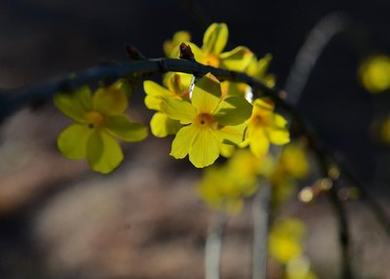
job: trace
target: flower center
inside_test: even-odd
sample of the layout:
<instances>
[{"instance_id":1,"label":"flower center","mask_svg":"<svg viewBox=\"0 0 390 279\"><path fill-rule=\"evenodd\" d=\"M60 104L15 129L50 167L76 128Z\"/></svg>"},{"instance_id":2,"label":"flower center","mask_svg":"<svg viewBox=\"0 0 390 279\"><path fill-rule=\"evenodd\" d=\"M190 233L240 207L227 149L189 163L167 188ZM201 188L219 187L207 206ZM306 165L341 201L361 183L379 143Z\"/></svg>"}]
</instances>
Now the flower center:
<instances>
[{"instance_id":1,"label":"flower center","mask_svg":"<svg viewBox=\"0 0 390 279\"><path fill-rule=\"evenodd\" d=\"M196 123L202 127L210 127L212 128L217 126L217 123L212 115L207 113L202 113L198 115L196 119Z\"/></svg>"},{"instance_id":2,"label":"flower center","mask_svg":"<svg viewBox=\"0 0 390 279\"><path fill-rule=\"evenodd\" d=\"M102 126L102 125L104 121L104 115L99 112L95 111L91 111L87 113L86 112L85 118L90 128L94 128Z\"/></svg>"},{"instance_id":3,"label":"flower center","mask_svg":"<svg viewBox=\"0 0 390 279\"><path fill-rule=\"evenodd\" d=\"M257 114L252 117L252 121L255 126L266 126L267 121L266 120L265 118L258 114Z\"/></svg>"}]
</instances>

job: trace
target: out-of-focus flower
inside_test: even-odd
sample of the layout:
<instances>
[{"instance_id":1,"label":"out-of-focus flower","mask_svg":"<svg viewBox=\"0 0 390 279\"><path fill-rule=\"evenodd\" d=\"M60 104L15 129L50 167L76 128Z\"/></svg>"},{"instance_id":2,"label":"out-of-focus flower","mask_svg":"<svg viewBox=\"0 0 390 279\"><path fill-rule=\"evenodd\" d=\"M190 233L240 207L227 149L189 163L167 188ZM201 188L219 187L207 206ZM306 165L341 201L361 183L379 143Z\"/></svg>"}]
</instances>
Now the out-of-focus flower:
<instances>
[{"instance_id":1,"label":"out-of-focus flower","mask_svg":"<svg viewBox=\"0 0 390 279\"><path fill-rule=\"evenodd\" d=\"M257 176L261 173L263 161L260 160L247 150L237 150L225 165L218 167L214 167L207 168L197 189L200 196L207 204L214 208L234 214L239 212L242 208L244 202L244 198L249 197L255 193L258 187L257 180Z\"/></svg>"},{"instance_id":2,"label":"out-of-focus flower","mask_svg":"<svg viewBox=\"0 0 390 279\"><path fill-rule=\"evenodd\" d=\"M93 95L89 87L85 86L77 90L73 94L59 93L54 98L54 103L56 107L75 122L62 131L57 140L57 146L64 156L69 159L86 159L93 170L102 173L109 173L118 166L123 159L123 155L122 150L116 139L131 142L142 141L147 135L147 129L141 124L130 122L125 113L128 106L128 100L126 94L126 84L121 80L108 87L103 87L98 89Z\"/></svg>"},{"instance_id":3,"label":"out-of-focus flower","mask_svg":"<svg viewBox=\"0 0 390 279\"><path fill-rule=\"evenodd\" d=\"M236 71L244 71L247 67L253 57L253 53L248 48L243 46L239 46L230 51L223 52L227 43L229 34L228 28L225 23L212 23L207 29L204 34L202 47L199 48L197 45L189 41L184 42L190 46L196 61L203 64ZM170 57L179 57L179 46L177 43L175 49L171 52ZM181 34L180 37L186 37Z\"/></svg>"},{"instance_id":4,"label":"out-of-focus flower","mask_svg":"<svg viewBox=\"0 0 390 279\"><path fill-rule=\"evenodd\" d=\"M221 147L226 141L237 145L242 142L245 126L243 123L250 117L251 105L243 98L235 97L223 98L219 81L212 74L207 74L198 80L195 84L192 94L191 99L188 101L175 98L163 98L161 105L161 111L167 115L170 119L178 120L183 126L177 133L172 145L171 154L174 158L181 159L189 155L189 159L195 167L201 168L212 164L219 156L221 152Z\"/></svg>"},{"instance_id":5,"label":"out-of-focus flower","mask_svg":"<svg viewBox=\"0 0 390 279\"><path fill-rule=\"evenodd\" d=\"M301 256L302 252L302 241L304 234L304 227L303 223L299 220L294 218L288 218L276 222L271 229L269 240L269 247L270 255L278 261L285 264L292 260Z\"/></svg>"},{"instance_id":6,"label":"out-of-focus flower","mask_svg":"<svg viewBox=\"0 0 390 279\"><path fill-rule=\"evenodd\" d=\"M268 99L263 98L261 99L256 99L253 103L253 107L252 114L247 123L247 129L245 135L245 139L243 146L249 145L250 149L253 153L255 155L260 158L264 157L267 153L269 149L270 143L281 145L288 143L290 139L289 136L289 132L287 128L287 122L285 118L279 114L273 112L274 110L274 105L272 101Z\"/></svg>"},{"instance_id":7,"label":"out-of-focus flower","mask_svg":"<svg viewBox=\"0 0 390 279\"><path fill-rule=\"evenodd\" d=\"M190 41L191 40L191 36L189 32L185 31L178 31L173 35L172 39L166 40L163 45L163 49L166 56L172 58L177 58L177 51L178 47L181 43Z\"/></svg>"},{"instance_id":8,"label":"out-of-focus flower","mask_svg":"<svg viewBox=\"0 0 390 279\"><path fill-rule=\"evenodd\" d=\"M264 84L271 88L275 86L275 75L271 74L268 73L269 66L272 59L272 54L268 54L258 60L255 56L253 56L245 72L250 76L260 81L264 82Z\"/></svg>"},{"instance_id":9,"label":"out-of-focus flower","mask_svg":"<svg viewBox=\"0 0 390 279\"><path fill-rule=\"evenodd\" d=\"M390 57L386 55L376 55L366 59L361 65L359 69L359 76L362 84L369 92L374 93L380 93L390 89Z\"/></svg>"},{"instance_id":10,"label":"out-of-focus flower","mask_svg":"<svg viewBox=\"0 0 390 279\"><path fill-rule=\"evenodd\" d=\"M285 275L285 279L317 279L317 277L314 272L310 269L310 262L304 257L299 257L297 258L292 260L287 263Z\"/></svg>"},{"instance_id":11,"label":"out-of-focus flower","mask_svg":"<svg viewBox=\"0 0 390 279\"><path fill-rule=\"evenodd\" d=\"M289 198L294 192L296 186L297 180L300 180L306 178L309 172L309 163L307 154L306 154L304 146L300 142L297 142L286 145L283 149L282 152L278 160L275 165L275 167L269 177L270 181L273 186L272 199L274 205L279 205Z\"/></svg>"}]
</instances>

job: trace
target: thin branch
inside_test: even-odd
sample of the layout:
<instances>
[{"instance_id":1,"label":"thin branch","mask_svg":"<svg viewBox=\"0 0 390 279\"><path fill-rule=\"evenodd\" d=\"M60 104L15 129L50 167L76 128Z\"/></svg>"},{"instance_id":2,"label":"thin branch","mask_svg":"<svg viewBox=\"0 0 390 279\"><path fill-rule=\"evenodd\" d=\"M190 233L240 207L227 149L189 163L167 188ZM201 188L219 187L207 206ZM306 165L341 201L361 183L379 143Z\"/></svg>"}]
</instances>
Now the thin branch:
<instances>
[{"instance_id":1,"label":"thin branch","mask_svg":"<svg viewBox=\"0 0 390 279\"><path fill-rule=\"evenodd\" d=\"M336 35L346 30L348 26L349 21L345 15L339 12L334 12L322 18L314 27L310 32L305 42L299 51L296 57L287 79L285 89L288 93L288 99L293 104L297 104L306 85L313 68L327 45Z\"/></svg>"},{"instance_id":2,"label":"thin branch","mask_svg":"<svg viewBox=\"0 0 390 279\"><path fill-rule=\"evenodd\" d=\"M343 203L339 196L337 188L337 183L339 179L338 171L335 174L335 168L339 170L339 167L325 147L325 146L305 122L298 116L296 116L303 132L307 137L309 146L313 151L318 163L323 176L328 177L332 180L332 184L327 196L333 208L337 222L338 237L341 249L341 255L342 277L344 279L353 279L354 277L352 269L350 241L350 224L347 212Z\"/></svg>"},{"instance_id":3,"label":"thin branch","mask_svg":"<svg viewBox=\"0 0 390 279\"><path fill-rule=\"evenodd\" d=\"M359 193L360 197L364 200L371 211L379 224L381 224L388 236L390 236L390 224L389 219L390 219L385 210L376 200L370 193L366 188L362 182L358 179L356 174L352 170L346 160L341 158L334 153L330 153L330 155L337 164L340 169L341 178L345 178L348 181L355 187L359 189Z\"/></svg>"},{"instance_id":4,"label":"thin branch","mask_svg":"<svg viewBox=\"0 0 390 279\"><path fill-rule=\"evenodd\" d=\"M119 78L128 77L135 73L145 75L156 73L177 72L189 73L197 76L211 73L221 80L227 80L247 83L249 85L261 91L263 95L271 97L279 107L285 107L285 102L277 95L281 90L269 88L261 82L250 77L243 73L208 66L192 61L181 59L155 58L157 59L149 59L97 66L82 71L57 78L45 83L28 88L9 90L4 90L0 96L0 123L7 117L21 108L21 107L51 100L56 93L62 91L71 91L87 84L92 85L97 84L102 81L114 81Z\"/></svg>"},{"instance_id":5,"label":"thin branch","mask_svg":"<svg viewBox=\"0 0 390 279\"><path fill-rule=\"evenodd\" d=\"M269 182L263 180L261 184L258 192L253 201L252 207L253 225L253 235L252 268L252 279L266 279L267 277L268 238L269 224L269 214L271 195L271 186Z\"/></svg>"},{"instance_id":6,"label":"thin branch","mask_svg":"<svg viewBox=\"0 0 390 279\"><path fill-rule=\"evenodd\" d=\"M206 240L205 251L204 263L205 267L205 279L220 279L221 252L222 250L222 241L224 229L227 219L226 215L218 214L215 215L210 224L208 235Z\"/></svg>"}]
</instances>

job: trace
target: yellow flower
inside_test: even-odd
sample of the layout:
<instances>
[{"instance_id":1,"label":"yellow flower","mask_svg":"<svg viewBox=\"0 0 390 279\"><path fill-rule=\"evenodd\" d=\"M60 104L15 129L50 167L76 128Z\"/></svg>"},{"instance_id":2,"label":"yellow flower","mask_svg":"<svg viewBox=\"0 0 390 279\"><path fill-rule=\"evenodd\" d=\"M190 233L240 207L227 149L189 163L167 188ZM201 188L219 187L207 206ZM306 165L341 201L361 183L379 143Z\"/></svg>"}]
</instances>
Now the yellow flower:
<instances>
[{"instance_id":1,"label":"yellow flower","mask_svg":"<svg viewBox=\"0 0 390 279\"><path fill-rule=\"evenodd\" d=\"M202 47L200 48L195 44L189 41L184 42L190 46L196 61L203 64L236 71L244 71L250 62L253 56L253 54L247 47L239 46L230 51L223 52L227 43L229 34L228 28L225 23L212 23L207 29L204 34ZM179 57L179 42L168 57ZM181 39L186 36L181 35Z\"/></svg>"},{"instance_id":2,"label":"yellow flower","mask_svg":"<svg viewBox=\"0 0 390 279\"><path fill-rule=\"evenodd\" d=\"M374 93L379 93L390 89L390 57L385 55L378 55L367 58L361 65L359 69L359 76L361 81L363 85L369 92Z\"/></svg>"},{"instance_id":3,"label":"yellow flower","mask_svg":"<svg viewBox=\"0 0 390 279\"><path fill-rule=\"evenodd\" d=\"M71 94L59 93L54 98L54 103L58 109L76 122L62 131L57 140L57 146L64 156L69 159L86 159L93 170L102 173L109 173L118 166L123 159L123 155L122 150L116 139L119 139L130 142L141 141L147 136L147 130L143 125L130 122L124 112L128 106L128 102L125 90L126 85L123 81L119 81L106 88L100 88L93 94L88 86L83 87Z\"/></svg>"},{"instance_id":4,"label":"yellow flower","mask_svg":"<svg viewBox=\"0 0 390 279\"><path fill-rule=\"evenodd\" d=\"M219 168L211 167L205 171L204 175L197 189L200 196L207 204L216 209L222 210L228 213L233 214L239 213L242 208L243 204L243 194L241 191L240 185L237 184L237 181L233 181L230 177L231 173L227 171L223 168Z\"/></svg>"},{"instance_id":5,"label":"yellow flower","mask_svg":"<svg viewBox=\"0 0 390 279\"><path fill-rule=\"evenodd\" d=\"M270 255L280 262L283 263L287 263L292 260L302 255L302 244L301 244L304 234L304 226L302 222L297 219L293 218L288 218L276 222L273 226L270 233L269 240L269 247Z\"/></svg>"},{"instance_id":6,"label":"yellow flower","mask_svg":"<svg viewBox=\"0 0 390 279\"><path fill-rule=\"evenodd\" d=\"M260 158L264 156L268 152L270 143L281 145L285 144L289 142L289 132L287 128L287 122L285 118L278 114L273 112L274 110L274 104L269 100L265 98L257 99L253 102L253 107L252 114L247 123L247 129L245 135L245 139L243 146L249 145L253 154Z\"/></svg>"},{"instance_id":7,"label":"yellow flower","mask_svg":"<svg viewBox=\"0 0 390 279\"><path fill-rule=\"evenodd\" d=\"M177 73L171 73L166 74L163 81L164 87L152 81L148 80L144 82L144 90L146 94L145 100L145 104L149 109L157 111L152 118L150 124L152 134L157 137L165 137L168 135L175 134L182 126L178 120L170 119L165 113L161 112L161 103L164 98L173 98L179 100L189 100L190 91L190 87L193 76L189 74Z\"/></svg>"},{"instance_id":8,"label":"yellow flower","mask_svg":"<svg viewBox=\"0 0 390 279\"><path fill-rule=\"evenodd\" d=\"M177 58L177 49L180 44L184 42L187 42L191 40L191 36L189 32L185 31L179 31L174 34L172 39L170 40L166 40L163 45L164 52L167 57L172 58Z\"/></svg>"},{"instance_id":9,"label":"yellow flower","mask_svg":"<svg viewBox=\"0 0 390 279\"><path fill-rule=\"evenodd\" d=\"M208 74L196 81L190 101L181 100L173 98L163 98L161 105L161 111L167 115L170 119L178 120L184 126L178 131L172 144L171 155L177 159L181 159L189 155L189 159L195 167L201 168L210 165L219 157L223 143L229 142L234 144L238 144L242 141L244 128L245 128L244 121L250 116L251 106L244 98L234 97L222 98L221 90L219 81L212 74Z\"/></svg>"},{"instance_id":10,"label":"yellow flower","mask_svg":"<svg viewBox=\"0 0 390 279\"><path fill-rule=\"evenodd\" d=\"M291 176L296 179L301 179L306 177L309 171L309 164L308 160L307 155L303 146L299 143L293 143L285 146L280 157L278 167L282 169L285 175Z\"/></svg>"}]
</instances>

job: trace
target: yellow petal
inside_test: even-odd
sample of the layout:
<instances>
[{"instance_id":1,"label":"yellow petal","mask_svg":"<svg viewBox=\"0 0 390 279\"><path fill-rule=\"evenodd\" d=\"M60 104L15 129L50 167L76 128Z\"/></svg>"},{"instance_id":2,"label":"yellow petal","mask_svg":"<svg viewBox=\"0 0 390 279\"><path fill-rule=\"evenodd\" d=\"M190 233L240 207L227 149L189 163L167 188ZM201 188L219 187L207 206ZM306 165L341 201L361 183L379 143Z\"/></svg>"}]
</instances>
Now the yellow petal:
<instances>
[{"instance_id":1,"label":"yellow petal","mask_svg":"<svg viewBox=\"0 0 390 279\"><path fill-rule=\"evenodd\" d=\"M88 162L90 166L93 170L101 173L106 174L112 171L117 168L123 159L123 155L121 147L113 137L107 133L103 131L94 130L91 134L87 143L87 156Z\"/></svg>"},{"instance_id":2,"label":"yellow petal","mask_svg":"<svg viewBox=\"0 0 390 279\"><path fill-rule=\"evenodd\" d=\"M149 80L145 80L143 86L144 84L144 90L147 96L145 98L145 104L147 108L154 110L160 110L161 102L162 102L162 98L167 96L171 96L172 94L169 90L154 82Z\"/></svg>"},{"instance_id":3,"label":"yellow petal","mask_svg":"<svg viewBox=\"0 0 390 279\"><path fill-rule=\"evenodd\" d=\"M251 115L252 109L252 105L242 96L231 96L233 97L228 97L223 100L220 104L217 111L215 113L215 118L220 125L238 125L242 123L248 119Z\"/></svg>"},{"instance_id":4,"label":"yellow petal","mask_svg":"<svg viewBox=\"0 0 390 279\"><path fill-rule=\"evenodd\" d=\"M179 121L171 119L165 114L164 113L156 112L152 118L150 123L151 129L152 134L157 137L165 137L169 135L177 133L178 131L182 126Z\"/></svg>"},{"instance_id":5,"label":"yellow petal","mask_svg":"<svg viewBox=\"0 0 390 279\"><path fill-rule=\"evenodd\" d=\"M91 108L92 104L91 96L91 92L88 86L84 86L72 92L66 93L59 93L55 95L53 100L55 106L67 116L72 119L79 122L84 122L84 114Z\"/></svg>"},{"instance_id":6,"label":"yellow petal","mask_svg":"<svg viewBox=\"0 0 390 279\"><path fill-rule=\"evenodd\" d=\"M189 99L191 83L192 83L194 76L190 74L183 73L169 72L164 76L163 83L169 90L171 93L171 95L175 95L177 97L181 99Z\"/></svg>"},{"instance_id":7,"label":"yellow petal","mask_svg":"<svg viewBox=\"0 0 390 279\"><path fill-rule=\"evenodd\" d=\"M164 99L161 104L161 112L162 112L168 115L168 117L175 120L179 120L182 124L188 124L192 122L195 117L196 112L194 108L189 102L175 99L171 98L164 98Z\"/></svg>"},{"instance_id":8,"label":"yellow petal","mask_svg":"<svg viewBox=\"0 0 390 279\"><path fill-rule=\"evenodd\" d=\"M108 87L99 88L95 93L93 97L93 103L94 109L104 114L111 115L116 114L120 114L124 112L128 106L128 101L127 96L125 91L122 87L122 82L117 82Z\"/></svg>"},{"instance_id":9,"label":"yellow petal","mask_svg":"<svg viewBox=\"0 0 390 279\"><path fill-rule=\"evenodd\" d=\"M226 144L221 143L220 146L220 153L223 157L228 158L230 158L233 154L235 150L235 146L234 145Z\"/></svg>"},{"instance_id":10,"label":"yellow petal","mask_svg":"<svg viewBox=\"0 0 390 279\"><path fill-rule=\"evenodd\" d=\"M262 80L266 77L266 74L268 70L270 63L272 59L272 55L270 54L266 54L265 56L257 61L255 55L251 60L251 62L250 62L246 71L249 75L257 79Z\"/></svg>"},{"instance_id":11,"label":"yellow petal","mask_svg":"<svg viewBox=\"0 0 390 279\"><path fill-rule=\"evenodd\" d=\"M248 66L250 62L253 55L253 54L249 49L245 47L240 46L228 52L225 52L220 55L221 67L225 68L230 70L243 72Z\"/></svg>"},{"instance_id":12,"label":"yellow petal","mask_svg":"<svg viewBox=\"0 0 390 279\"><path fill-rule=\"evenodd\" d=\"M189 158L191 162L194 166L198 168L202 168L210 165L214 163L219 156L219 142L215 135L211 129L201 129L193 141L191 147L189 151Z\"/></svg>"},{"instance_id":13,"label":"yellow petal","mask_svg":"<svg viewBox=\"0 0 390 279\"><path fill-rule=\"evenodd\" d=\"M203 39L203 43L202 50L206 51L206 52L214 54L218 54L222 52L222 51L225 47L228 39L228 28L226 24L224 23L214 23L209 26L204 35Z\"/></svg>"},{"instance_id":14,"label":"yellow petal","mask_svg":"<svg viewBox=\"0 0 390 279\"><path fill-rule=\"evenodd\" d=\"M145 139L148 133L147 129L144 125L136 123L130 122L128 118L124 115L116 115L112 116L108 116L105 120L105 126L110 133L122 140L129 142L136 142Z\"/></svg>"},{"instance_id":15,"label":"yellow petal","mask_svg":"<svg viewBox=\"0 0 390 279\"><path fill-rule=\"evenodd\" d=\"M145 80L143 84L145 93L150 96L162 97L171 95L171 92L166 88L153 81L149 80Z\"/></svg>"},{"instance_id":16,"label":"yellow petal","mask_svg":"<svg viewBox=\"0 0 390 279\"><path fill-rule=\"evenodd\" d=\"M82 159L86 157L86 149L87 141L90 135L92 130L85 125L76 124L72 124L62 131L58 137L57 142L57 147L66 158L71 159Z\"/></svg>"},{"instance_id":17,"label":"yellow petal","mask_svg":"<svg viewBox=\"0 0 390 279\"><path fill-rule=\"evenodd\" d=\"M247 124L240 124L242 125L230 126L226 126L221 129L214 131L217 136L221 141L222 143L225 139L226 140L235 144L240 144L243 140L244 136L244 132L246 125Z\"/></svg>"},{"instance_id":18,"label":"yellow petal","mask_svg":"<svg viewBox=\"0 0 390 279\"><path fill-rule=\"evenodd\" d=\"M249 135L249 139L250 149L253 154L259 158L263 157L268 153L269 147L269 141L265 134L264 130L261 128L257 128L250 131L248 131Z\"/></svg>"},{"instance_id":19,"label":"yellow petal","mask_svg":"<svg viewBox=\"0 0 390 279\"><path fill-rule=\"evenodd\" d=\"M177 133L172 143L170 155L177 159L181 159L185 157L189 152L191 146L193 142L199 131L193 124L192 125L186 126L180 129Z\"/></svg>"},{"instance_id":20,"label":"yellow petal","mask_svg":"<svg viewBox=\"0 0 390 279\"><path fill-rule=\"evenodd\" d=\"M287 143L290 141L290 137L289 132L287 129L271 128L265 128L266 134L269 139L271 143L278 145L282 145Z\"/></svg>"},{"instance_id":21,"label":"yellow petal","mask_svg":"<svg viewBox=\"0 0 390 279\"><path fill-rule=\"evenodd\" d=\"M219 81L211 74L207 74L198 80L195 84L192 94L191 102L197 110L198 113L213 113L221 101L221 89Z\"/></svg>"}]
</instances>

